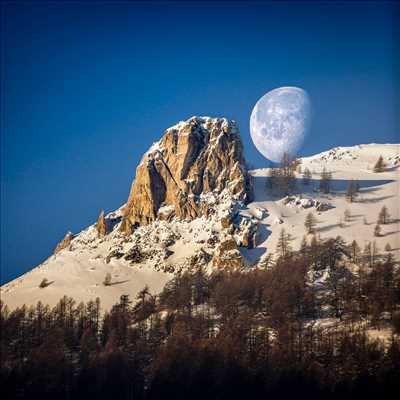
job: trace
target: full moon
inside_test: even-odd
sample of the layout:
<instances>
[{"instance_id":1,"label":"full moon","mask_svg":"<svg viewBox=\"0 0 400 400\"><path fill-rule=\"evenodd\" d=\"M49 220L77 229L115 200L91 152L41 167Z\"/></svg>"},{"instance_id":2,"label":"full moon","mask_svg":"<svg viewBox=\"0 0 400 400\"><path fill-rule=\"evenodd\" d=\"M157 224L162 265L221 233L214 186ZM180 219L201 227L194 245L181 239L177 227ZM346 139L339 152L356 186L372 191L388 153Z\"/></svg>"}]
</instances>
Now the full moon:
<instances>
[{"instance_id":1,"label":"full moon","mask_svg":"<svg viewBox=\"0 0 400 400\"><path fill-rule=\"evenodd\" d=\"M306 91L300 88L294 87L280 87L269 92L259 99L253 108L250 119L250 132L253 142L260 153L268 159L274 162L280 162L284 153L294 156L302 145L309 125L310 117L310 102L309 97Z\"/></svg>"}]
</instances>

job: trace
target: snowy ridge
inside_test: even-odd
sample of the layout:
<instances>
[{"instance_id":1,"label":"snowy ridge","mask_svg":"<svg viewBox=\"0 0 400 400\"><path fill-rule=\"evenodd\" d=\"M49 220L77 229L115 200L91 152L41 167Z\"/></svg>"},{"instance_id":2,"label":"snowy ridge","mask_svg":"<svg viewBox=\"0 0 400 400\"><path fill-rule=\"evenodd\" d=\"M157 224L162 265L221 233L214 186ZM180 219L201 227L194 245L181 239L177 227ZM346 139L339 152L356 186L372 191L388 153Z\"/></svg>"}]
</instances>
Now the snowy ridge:
<instances>
[{"instance_id":1,"label":"snowy ridge","mask_svg":"<svg viewBox=\"0 0 400 400\"><path fill-rule=\"evenodd\" d=\"M361 247L374 240L382 252L387 242L392 247L394 256L400 258L400 216L398 204L399 186L399 144L370 144L350 147L339 147L301 160L301 168L309 167L312 172L310 185L303 185L301 174L297 174L297 192L289 200L267 190L268 168L251 171L255 193L254 201L246 205L225 190L221 193L202 193L199 197L208 214L190 221L180 220L173 216L168 219L168 206L160 207L158 219L149 225L138 227L130 236L119 231L124 206L106 215L106 222L110 233L100 239L94 224L74 236L69 246L49 258L42 264L1 288L2 300L11 308L24 304L34 304L38 301L55 304L64 294L73 297L78 301L86 301L99 296L105 309L114 304L122 293L133 297L147 284L152 292L158 292L174 273L202 265L208 272L216 269L215 257L233 259L236 264L245 268L253 267L268 254L274 254L280 231L283 227L293 237L292 246L296 250L305 234L304 219L311 209L317 218L316 234L322 238L341 236L348 242L356 239ZM333 172L333 188L331 193L325 195L318 192L319 173L325 167ZM378 213L384 204L391 215L391 223L382 226L382 235L375 238L373 233ZM357 179L361 187L357 200L351 204L346 201L344 192L351 179ZM372 168L380 154L388 164L387 171L375 174ZM102 283L107 273L112 275L112 285L107 287ZM52 283L44 289L38 288L43 277ZM221 254L221 242L230 244L225 253ZM344 222L344 213L348 209L351 218ZM317 209L319 204L328 204L329 207ZM151 150L160 151L158 143ZM206 124L209 118L203 117Z\"/></svg>"}]
</instances>

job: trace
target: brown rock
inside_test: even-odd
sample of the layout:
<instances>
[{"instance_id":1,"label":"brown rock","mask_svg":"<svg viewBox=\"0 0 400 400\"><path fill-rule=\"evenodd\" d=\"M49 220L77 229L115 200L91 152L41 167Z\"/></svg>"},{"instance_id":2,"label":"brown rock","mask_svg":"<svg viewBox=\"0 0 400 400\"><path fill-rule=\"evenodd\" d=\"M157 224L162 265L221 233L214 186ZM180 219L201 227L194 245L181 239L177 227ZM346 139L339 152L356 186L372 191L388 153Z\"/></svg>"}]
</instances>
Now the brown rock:
<instances>
[{"instance_id":1,"label":"brown rock","mask_svg":"<svg viewBox=\"0 0 400 400\"><path fill-rule=\"evenodd\" d=\"M213 259L213 264L220 268L229 268L227 269L236 268L240 268L244 265L244 261L237 244L233 237L228 237L220 243L217 249Z\"/></svg>"},{"instance_id":2,"label":"brown rock","mask_svg":"<svg viewBox=\"0 0 400 400\"><path fill-rule=\"evenodd\" d=\"M98 220L96 224L96 227L98 234L99 237L104 237L107 233L107 227L104 212L104 210L102 210L99 215Z\"/></svg>"},{"instance_id":3,"label":"brown rock","mask_svg":"<svg viewBox=\"0 0 400 400\"><path fill-rule=\"evenodd\" d=\"M119 228L119 231L129 236L132 235L133 231L133 226L129 219L125 217L124 217L121 222L121 224Z\"/></svg>"},{"instance_id":4,"label":"brown rock","mask_svg":"<svg viewBox=\"0 0 400 400\"><path fill-rule=\"evenodd\" d=\"M70 246L70 244L73 238L73 234L71 232L67 232L62 241L59 242L56 247L54 251L54 254L56 254L60 252L62 250Z\"/></svg>"},{"instance_id":5,"label":"brown rock","mask_svg":"<svg viewBox=\"0 0 400 400\"><path fill-rule=\"evenodd\" d=\"M136 171L136 176L125 209L125 214L132 223L148 224L155 220L161 206L173 206L174 215L182 219L191 220L204 214L208 208L201 205L200 194L213 191L219 193L226 189L241 200L248 201L252 198L252 190L251 183L243 155L243 148L238 130L234 122L223 118L204 118L194 117L188 120L168 129L158 143L154 144L144 156Z\"/></svg>"}]
</instances>

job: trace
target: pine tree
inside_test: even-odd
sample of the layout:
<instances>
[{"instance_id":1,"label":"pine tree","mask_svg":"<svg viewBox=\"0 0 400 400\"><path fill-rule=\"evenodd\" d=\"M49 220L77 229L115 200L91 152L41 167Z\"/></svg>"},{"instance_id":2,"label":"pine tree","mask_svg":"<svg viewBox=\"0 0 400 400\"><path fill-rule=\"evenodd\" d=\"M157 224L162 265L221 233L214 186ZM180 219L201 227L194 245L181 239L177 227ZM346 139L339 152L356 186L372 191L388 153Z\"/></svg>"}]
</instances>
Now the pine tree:
<instances>
[{"instance_id":1,"label":"pine tree","mask_svg":"<svg viewBox=\"0 0 400 400\"><path fill-rule=\"evenodd\" d=\"M279 178L280 174L280 170L277 168L270 168L268 174L267 184L267 188L274 190L278 185Z\"/></svg>"},{"instance_id":2,"label":"pine tree","mask_svg":"<svg viewBox=\"0 0 400 400\"><path fill-rule=\"evenodd\" d=\"M302 176L303 180L303 184L307 186L308 185L310 184L310 181L312 177L312 175L309 169L306 167L304 171Z\"/></svg>"},{"instance_id":3,"label":"pine tree","mask_svg":"<svg viewBox=\"0 0 400 400\"><path fill-rule=\"evenodd\" d=\"M354 202L357 196L357 189L356 185L353 180L351 180L348 185L348 186L346 190L346 200L351 203Z\"/></svg>"},{"instance_id":4,"label":"pine tree","mask_svg":"<svg viewBox=\"0 0 400 400\"><path fill-rule=\"evenodd\" d=\"M39 288L47 288L45 287L49 286L49 282L47 278L43 278L40 284L39 283Z\"/></svg>"},{"instance_id":5,"label":"pine tree","mask_svg":"<svg viewBox=\"0 0 400 400\"><path fill-rule=\"evenodd\" d=\"M111 282L112 278L110 273L107 273L103 282L103 285L106 286L110 286L111 284Z\"/></svg>"},{"instance_id":6,"label":"pine tree","mask_svg":"<svg viewBox=\"0 0 400 400\"><path fill-rule=\"evenodd\" d=\"M317 222L315 217L313 213L311 212L309 212L306 217L305 222L304 224L307 230L307 233L310 234L314 232L316 223Z\"/></svg>"},{"instance_id":7,"label":"pine tree","mask_svg":"<svg viewBox=\"0 0 400 400\"><path fill-rule=\"evenodd\" d=\"M292 240L292 238L290 234L286 234L286 232L284 228L283 228L280 233L277 245L277 252L282 258L286 257L290 255L291 249L290 243Z\"/></svg>"},{"instance_id":8,"label":"pine tree","mask_svg":"<svg viewBox=\"0 0 400 400\"><path fill-rule=\"evenodd\" d=\"M361 250L356 240L353 240L350 246L351 254L352 259L354 263L356 263L358 262Z\"/></svg>"},{"instance_id":9,"label":"pine tree","mask_svg":"<svg viewBox=\"0 0 400 400\"><path fill-rule=\"evenodd\" d=\"M331 190L332 173L329 170L328 172L324 166L322 173L321 171L321 177L319 185L320 191L325 194L329 194Z\"/></svg>"},{"instance_id":10,"label":"pine tree","mask_svg":"<svg viewBox=\"0 0 400 400\"><path fill-rule=\"evenodd\" d=\"M391 252L392 250L392 248L390 244L388 242L385 247L385 251L387 252Z\"/></svg>"},{"instance_id":11,"label":"pine tree","mask_svg":"<svg viewBox=\"0 0 400 400\"><path fill-rule=\"evenodd\" d=\"M272 264L273 266L273 257L271 253L267 253L269 254L266 254L261 258L259 263L258 264L259 268L264 269L268 269Z\"/></svg>"},{"instance_id":12,"label":"pine tree","mask_svg":"<svg viewBox=\"0 0 400 400\"><path fill-rule=\"evenodd\" d=\"M378 237L381 236L381 228L379 223L377 224L376 225L374 229L374 236Z\"/></svg>"},{"instance_id":13,"label":"pine tree","mask_svg":"<svg viewBox=\"0 0 400 400\"><path fill-rule=\"evenodd\" d=\"M294 189L296 185L295 182L295 170L298 163L296 159L291 158L288 153L284 153L281 162L281 171L280 175L279 184L281 191L287 194L291 193Z\"/></svg>"},{"instance_id":14,"label":"pine tree","mask_svg":"<svg viewBox=\"0 0 400 400\"><path fill-rule=\"evenodd\" d=\"M386 206L383 206L378 216L378 223L381 224L385 224L389 223L390 219L390 215L388 211Z\"/></svg>"},{"instance_id":15,"label":"pine tree","mask_svg":"<svg viewBox=\"0 0 400 400\"><path fill-rule=\"evenodd\" d=\"M375 171L373 172L379 173L384 171L386 167L386 165L383 159L382 155L381 155L375 165L373 170Z\"/></svg>"},{"instance_id":16,"label":"pine tree","mask_svg":"<svg viewBox=\"0 0 400 400\"><path fill-rule=\"evenodd\" d=\"M365 246L363 252L363 254L364 262L369 264L370 268L372 265L372 246L370 242L368 242Z\"/></svg>"}]
</instances>

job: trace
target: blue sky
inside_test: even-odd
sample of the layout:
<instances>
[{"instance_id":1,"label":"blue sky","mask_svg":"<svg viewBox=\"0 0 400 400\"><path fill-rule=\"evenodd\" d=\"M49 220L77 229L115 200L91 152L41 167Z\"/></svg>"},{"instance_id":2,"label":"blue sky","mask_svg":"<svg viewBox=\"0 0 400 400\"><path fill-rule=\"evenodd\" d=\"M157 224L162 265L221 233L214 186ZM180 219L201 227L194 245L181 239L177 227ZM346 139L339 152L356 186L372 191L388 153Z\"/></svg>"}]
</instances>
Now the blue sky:
<instances>
[{"instance_id":1,"label":"blue sky","mask_svg":"<svg viewBox=\"0 0 400 400\"><path fill-rule=\"evenodd\" d=\"M256 101L267 91L280 86L300 86L309 92L313 106L313 123L301 154L308 155L334 146L373 142L399 142L399 83L395 76L399 66L396 56L396 18L398 26L399 7L392 3L212 3L56 2L29 3L12 2L1 4L2 18L1 69L1 281L5 282L23 273L46 258L68 229L77 232L94 221L102 208L109 212L126 201L137 164L143 152L162 135L165 128L193 115L226 116L237 121L241 132L248 161L256 167L267 163L252 144L249 135L249 116Z\"/></svg>"}]
</instances>

